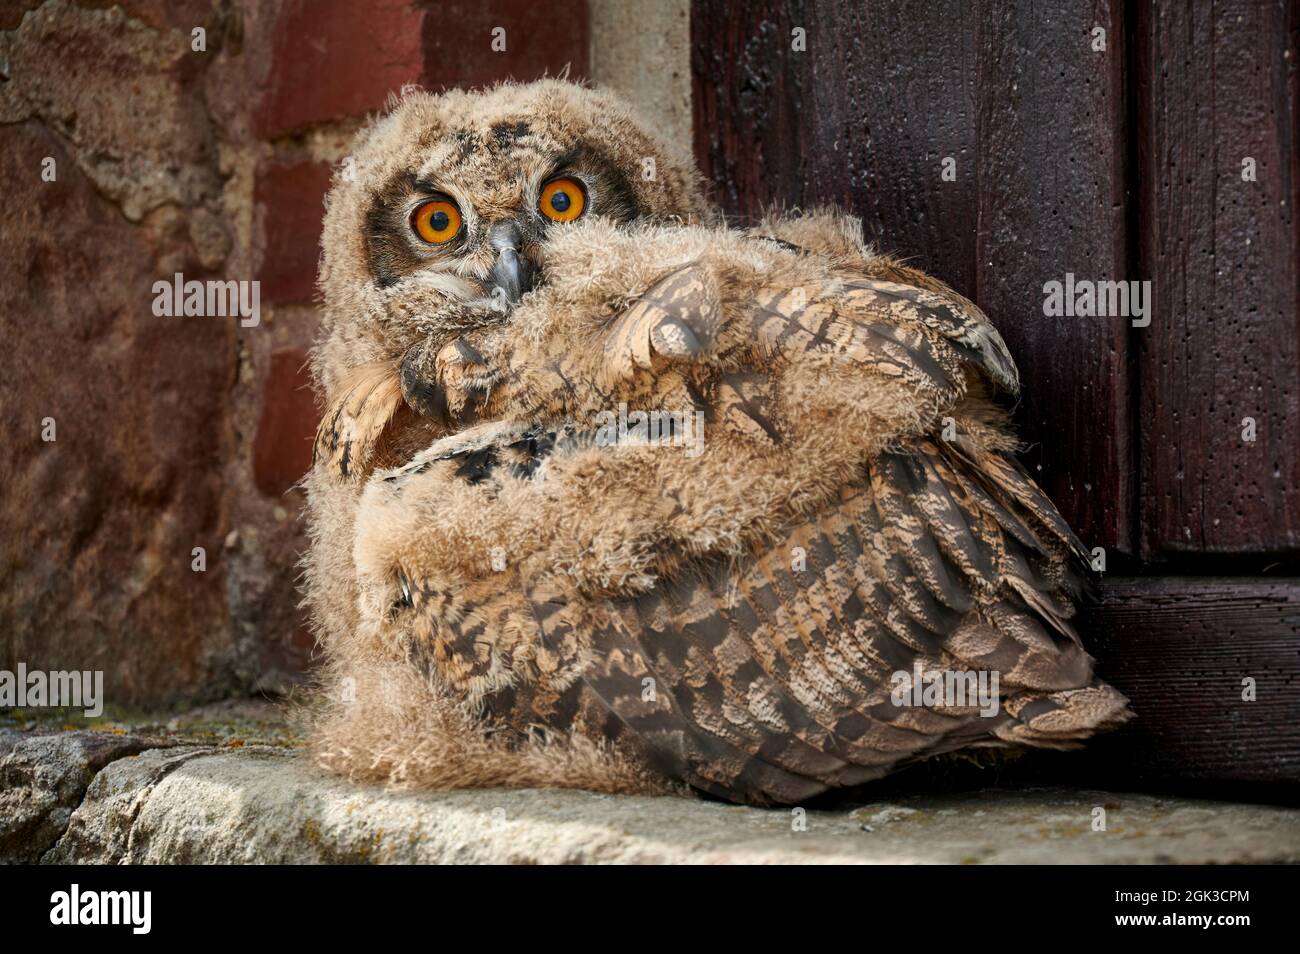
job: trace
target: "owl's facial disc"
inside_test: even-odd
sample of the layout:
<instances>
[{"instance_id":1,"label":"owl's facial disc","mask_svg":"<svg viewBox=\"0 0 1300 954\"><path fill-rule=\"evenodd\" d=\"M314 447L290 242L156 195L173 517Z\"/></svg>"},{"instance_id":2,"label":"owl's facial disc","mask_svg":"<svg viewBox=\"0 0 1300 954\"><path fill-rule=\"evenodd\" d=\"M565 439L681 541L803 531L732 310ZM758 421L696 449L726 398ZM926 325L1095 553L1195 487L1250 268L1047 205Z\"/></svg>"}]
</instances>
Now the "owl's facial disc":
<instances>
[{"instance_id":1,"label":"owl's facial disc","mask_svg":"<svg viewBox=\"0 0 1300 954\"><path fill-rule=\"evenodd\" d=\"M434 287L454 301L491 310L499 318L541 281L545 246L550 230L594 214L623 223L642 216L634 190L616 158L597 143L568 141L527 122L502 120L485 127L448 128L438 138L422 143L407 171L398 172L370 196L366 226L368 266L375 285L388 291L389 311L436 317L436 303L421 304L418 300Z\"/></svg>"}]
</instances>

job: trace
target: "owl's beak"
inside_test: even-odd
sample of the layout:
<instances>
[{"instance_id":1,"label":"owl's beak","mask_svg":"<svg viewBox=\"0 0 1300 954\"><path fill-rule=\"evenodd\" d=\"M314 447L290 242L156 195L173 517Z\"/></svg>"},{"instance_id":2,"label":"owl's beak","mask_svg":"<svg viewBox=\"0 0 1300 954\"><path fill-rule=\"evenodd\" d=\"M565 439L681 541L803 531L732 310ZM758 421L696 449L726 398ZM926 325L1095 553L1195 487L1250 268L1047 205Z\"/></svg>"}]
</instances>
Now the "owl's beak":
<instances>
[{"instance_id":1,"label":"owl's beak","mask_svg":"<svg viewBox=\"0 0 1300 954\"><path fill-rule=\"evenodd\" d=\"M518 225L513 222L505 222L494 225L489 232L489 240L496 253L496 258L486 282L489 294L497 298L503 293L508 304L513 305L533 286L534 270L531 264L521 253L522 233Z\"/></svg>"}]
</instances>

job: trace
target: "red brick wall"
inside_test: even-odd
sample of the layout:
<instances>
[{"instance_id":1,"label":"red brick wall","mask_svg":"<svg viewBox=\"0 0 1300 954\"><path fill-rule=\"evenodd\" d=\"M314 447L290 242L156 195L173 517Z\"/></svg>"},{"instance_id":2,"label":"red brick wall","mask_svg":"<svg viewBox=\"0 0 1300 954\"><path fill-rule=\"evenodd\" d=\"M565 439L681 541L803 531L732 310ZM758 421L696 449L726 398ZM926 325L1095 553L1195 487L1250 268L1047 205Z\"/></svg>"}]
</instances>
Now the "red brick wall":
<instances>
[{"instance_id":1,"label":"red brick wall","mask_svg":"<svg viewBox=\"0 0 1300 954\"><path fill-rule=\"evenodd\" d=\"M588 12L585 0L552 3L307 0L160 0L9 2L0 3L4 76L0 81L0 320L7 352L0 384L0 422L11 444L0 460L0 668L105 669L109 705L152 704L288 688L308 669L311 639L296 607L302 498L292 487L308 466L317 413L305 366L318 318L313 300L323 196L357 126L404 84L467 85L588 69ZM188 279L259 280L262 320L249 328L236 318L156 317L152 284L179 271ZM492 51L492 29L506 28L507 51ZM57 441L40 440L45 418L56 419ZM192 570L194 547L205 549L206 570ZM40 179L45 158L55 160L56 180ZM203 28L206 50L192 49L192 30Z\"/></svg>"}]
</instances>

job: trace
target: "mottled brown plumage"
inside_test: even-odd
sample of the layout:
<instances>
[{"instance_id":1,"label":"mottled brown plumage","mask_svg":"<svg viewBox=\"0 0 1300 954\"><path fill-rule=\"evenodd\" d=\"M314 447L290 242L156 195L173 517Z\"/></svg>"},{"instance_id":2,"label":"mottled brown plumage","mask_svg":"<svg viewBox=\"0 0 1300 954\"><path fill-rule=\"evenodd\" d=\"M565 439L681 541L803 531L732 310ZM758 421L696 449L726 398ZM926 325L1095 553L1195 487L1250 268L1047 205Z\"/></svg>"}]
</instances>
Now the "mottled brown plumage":
<instances>
[{"instance_id":1,"label":"mottled brown plumage","mask_svg":"<svg viewBox=\"0 0 1300 954\"><path fill-rule=\"evenodd\" d=\"M1124 698L1099 681L1072 625L1083 548L1019 463L996 393L1018 390L1017 371L998 334L975 306L935 280L863 246L857 222L830 212L777 217L748 232L717 226L688 168L643 133L629 152L603 128L619 108L590 92L559 83L406 101L361 148L394 181L438 175L418 163L482 129L519 129L518 102L571 155L575 138L615 168L590 170L594 182L622 181L616 203L602 207L597 184L580 221L546 226L520 251L541 281L507 310L495 310L414 268L394 282L393 263L411 259L387 233L376 265L374 225L393 203L383 187L337 187L327 220L325 293L333 324L316 366L330 403L318 435L309 584L336 685L383 667L415 672L390 741L374 711L350 701L331 706L320 735L323 762L361 774L468 784L513 781L636 790L659 775L732 800L792 803L834 787L861 784L915 760L972 747L1069 746L1128 717ZM997 671L1001 688L995 713L964 703L897 705L898 673L933 674ZM493 192L500 217L535 202L537 155L457 150L520 184L515 206ZM445 753L393 772L394 748L421 731L439 734ZM430 261L489 293L490 260ZM674 184L667 193L632 177L647 154ZM641 420L666 428L655 440L619 432L611 419ZM384 314L366 323L345 310L370 296ZM440 715L411 725L410 708L423 705ZM372 228L359 243L345 232L363 222Z\"/></svg>"}]
</instances>

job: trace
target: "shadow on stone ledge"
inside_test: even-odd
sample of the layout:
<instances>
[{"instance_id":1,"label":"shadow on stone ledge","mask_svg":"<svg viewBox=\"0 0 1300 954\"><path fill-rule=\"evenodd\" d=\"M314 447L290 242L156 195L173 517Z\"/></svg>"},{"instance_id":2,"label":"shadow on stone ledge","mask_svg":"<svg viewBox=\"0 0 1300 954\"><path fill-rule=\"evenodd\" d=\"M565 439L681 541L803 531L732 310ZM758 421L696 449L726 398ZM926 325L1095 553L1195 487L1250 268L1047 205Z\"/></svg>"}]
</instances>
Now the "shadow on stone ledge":
<instances>
[{"instance_id":1,"label":"shadow on stone ledge","mask_svg":"<svg viewBox=\"0 0 1300 954\"><path fill-rule=\"evenodd\" d=\"M228 741L215 745L120 729L105 731L0 731L0 861L59 863L610 863L1176 863L1300 861L1300 811L1285 808L1053 788L907 796L848 810L758 810L693 799L608 796L576 791L500 790L408 793L356 785L318 773L291 747ZM1106 831L1092 831L1094 808L1105 808Z\"/></svg>"}]
</instances>

